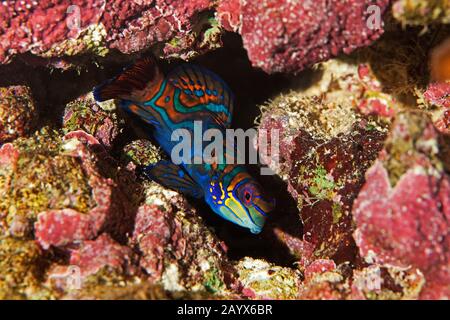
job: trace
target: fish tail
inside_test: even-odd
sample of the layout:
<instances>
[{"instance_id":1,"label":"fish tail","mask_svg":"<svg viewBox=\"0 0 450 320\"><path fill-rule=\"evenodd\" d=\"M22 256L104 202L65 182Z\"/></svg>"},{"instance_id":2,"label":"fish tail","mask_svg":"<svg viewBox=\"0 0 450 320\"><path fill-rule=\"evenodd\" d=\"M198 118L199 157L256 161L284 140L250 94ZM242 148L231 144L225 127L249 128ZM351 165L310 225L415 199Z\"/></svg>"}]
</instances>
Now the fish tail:
<instances>
[{"instance_id":1,"label":"fish tail","mask_svg":"<svg viewBox=\"0 0 450 320\"><path fill-rule=\"evenodd\" d=\"M129 101L142 102L148 100L149 96L158 88L160 83L163 81L163 77L154 59L148 57L139 60L133 65L114 78L106 81L100 85L94 88L93 93L95 100L100 102L112 99L131 100Z\"/></svg>"}]
</instances>

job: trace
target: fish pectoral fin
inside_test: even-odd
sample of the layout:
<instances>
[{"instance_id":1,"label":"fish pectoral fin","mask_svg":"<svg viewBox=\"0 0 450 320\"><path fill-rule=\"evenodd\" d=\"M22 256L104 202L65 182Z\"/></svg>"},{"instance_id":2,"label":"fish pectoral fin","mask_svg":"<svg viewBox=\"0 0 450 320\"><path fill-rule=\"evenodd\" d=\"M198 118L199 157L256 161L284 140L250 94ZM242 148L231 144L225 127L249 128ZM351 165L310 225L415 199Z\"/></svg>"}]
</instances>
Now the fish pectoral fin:
<instances>
[{"instance_id":1,"label":"fish pectoral fin","mask_svg":"<svg viewBox=\"0 0 450 320\"><path fill-rule=\"evenodd\" d=\"M144 175L150 179L160 184L165 187L175 190L187 195L197 198L203 197L203 191L201 187L187 174L185 170L169 161L165 160L162 160L157 163L152 165L146 166L143 170Z\"/></svg>"}]
</instances>

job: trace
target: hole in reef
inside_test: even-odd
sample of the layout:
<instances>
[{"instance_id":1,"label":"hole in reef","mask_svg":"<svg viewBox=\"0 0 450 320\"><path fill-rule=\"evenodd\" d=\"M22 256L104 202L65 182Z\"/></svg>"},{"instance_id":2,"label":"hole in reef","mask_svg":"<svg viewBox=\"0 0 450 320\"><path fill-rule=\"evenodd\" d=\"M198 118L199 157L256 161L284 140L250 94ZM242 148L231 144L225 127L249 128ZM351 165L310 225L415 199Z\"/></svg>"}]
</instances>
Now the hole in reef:
<instances>
[{"instance_id":1,"label":"hole in reef","mask_svg":"<svg viewBox=\"0 0 450 320\"><path fill-rule=\"evenodd\" d=\"M107 60L98 59L103 67L99 67L94 63L87 63L82 69L63 71L42 66L46 60L27 54L18 56L11 64L0 67L0 86L25 85L32 87L34 97L40 111L41 125L49 123L61 125L65 104L90 91L93 87L118 74L134 58L113 51ZM309 83L317 80L318 72L306 70L296 77L279 74L271 75L252 67L239 35L228 33L223 36L224 47L200 56L191 62L208 68L222 77L234 92L236 98L233 127L245 129L254 127L256 118L260 115L259 105L291 88L307 87ZM287 185L277 176L259 177L259 169L253 166L250 170L254 177L258 177L263 187L267 187L277 201L277 208L271 215L262 233L258 235L251 234L248 230L228 222L213 213L204 201L193 200L192 202L208 224L215 229L219 238L225 242L229 249L230 259L239 259L245 256L256 258L262 258L279 265L290 266L297 260L277 238L274 231L276 227L289 234L301 238L302 230L296 202L287 191ZM118 138L112 151L113 155L117 157L124 145L137 138L145 138L138 134L128 125ZM179 60L170 62L161 62L161 67L165 73L184 62ZM37 62L35 67L29 65L30 61ZM127 118L127 125L132 122Z\"/></svg>"},{"instance_id":2,"label":"hole in reef","mask_svg":"<svg viewBox=\"0 0 450 320\"><path fill-rule=\"evenodd\" d=\"M291 267L297 259L291 255L288 249L276 236L274 231L277 227L284 232L302 239L302 229L296 202L287 191L287 185L277 176L269 176L259 177L259 169L256 165L248 168L252 175L260 180L262 186L268 188L270 193L275 197L278 204L276 210L272 212L262 233L258 235L251 234L248 229L244 229L226 221L214 213L203 200L193 202L206 223L214 228L219 238L225 242L229 249L228 253L230 258L236 260L248 256L255 258L263 258L278 265ZM192 62L206 67L218 74L225 80L235 94L235 107L232 127L246 129L254 127L256 118L261 114L258 106L293 86L301 87L310 81L314 81L315 73L308 70L297 77L287 76L279 74L269 75L262 71L252 67L246 52L243 48L241 38L233 34L227 34L224 39L224 47L213 52L201 56Z\"/></svg>"}]
</instances>

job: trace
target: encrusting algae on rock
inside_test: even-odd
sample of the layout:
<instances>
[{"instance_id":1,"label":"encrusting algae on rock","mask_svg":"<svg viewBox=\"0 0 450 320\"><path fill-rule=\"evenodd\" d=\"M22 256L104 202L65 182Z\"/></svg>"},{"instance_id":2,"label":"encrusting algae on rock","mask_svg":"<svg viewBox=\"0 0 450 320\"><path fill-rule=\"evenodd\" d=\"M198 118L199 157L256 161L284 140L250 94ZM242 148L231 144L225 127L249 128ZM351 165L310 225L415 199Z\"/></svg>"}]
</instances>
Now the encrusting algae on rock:
<instances>
[{"instance_id":1,"label":"encrusting algae on rock","mask_svg":"<svg viewBox=\"0 0 450 320\"><path fill-rule=\"evenodd\" d=\"M0 144L22 137L32 132L33 131L38 119L37 110L30 88L23 86L0 87Z\"/></svg>"},{"instance_id":2,"label":"encrusting algae on rock","mask_svg":"<svg viewBox=\"0 0 450 320\"><path fill-rule=\"evenodd\" d=\"M58 134L50 129L44 129L30 138L24 138L14 141L13 147L18 155L13 164L7 169L2 171L0 175L2 200L0 204L0 209L11 234L15 236L29 237L33 228L32 224L36 221L38 214L45 210L69 208L85 213L95 205L91 198L91 187L81 165L75 158L64 154L61 139ZM67 190L72 190L72 194L68 197ZM41 144L45 139L45 147Z\"/></svg>"},{"instance_id":3,"label":"encrusting algae on rock","mask_svg":"<svg viewBox=\"0 0 450 320\"><path fill-rule=\"evenodd\" d=\"M388 122L382 114L364 115L359 108L362 102L367 100L367 91L376 89L370 87L373 80L360 70L366 66L350 61L330 61L319 67L317 71L323 72L319 82L305 90L300 89L278 97L262 107L262 116L259 127L260 131L275 129L280 130L280 157L281 161L279 175L286 179L290 193L297 202L304 230L303 240L315 246L314 255L321 258L334 258L341 262L354 257L356 251L351 234L352 227L351 206L362 185L365 172L376 158L381 149L386 135Z\"/></svg>"},{"instance_id":4,"label":"encrusting algae on rock","mask_svg":"<svg viewBox=\"0 0 450 320\"><path fill-rule=\"evenodd\" d=\"M450 204L450 45L449 41L450 5L448 0L297 1L277 0L107 1L98 0L24 1L0 6L0 63L0 299L302 299L379 300L450 299L449 238ZM262 186L277 195L277 207L259 236L245 234L218 218L201 202L159 185L145 176L143 168L168 158L140 124L120 111L118 101L95 102L91 89L137 59L152 55L163 72L176 68L183 60L207 67L223 77L236 96L233 126L254 127L261 132L278 129L280 164L272 154L262 160L276 175L259 177ZM253 147L261 147L255 139Z\"/></svg>"}]
</instances>

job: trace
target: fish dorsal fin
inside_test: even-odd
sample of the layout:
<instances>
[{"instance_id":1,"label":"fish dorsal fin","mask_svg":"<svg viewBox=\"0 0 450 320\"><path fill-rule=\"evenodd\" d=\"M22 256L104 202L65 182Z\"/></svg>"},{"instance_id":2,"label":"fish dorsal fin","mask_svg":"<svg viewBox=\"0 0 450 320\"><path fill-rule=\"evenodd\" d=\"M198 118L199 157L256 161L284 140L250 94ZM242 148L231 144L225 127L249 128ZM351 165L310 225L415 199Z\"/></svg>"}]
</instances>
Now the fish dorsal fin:
<instances>
[{"instance_id":1,"label":"fish dorsal fin","mask_svg":"<svg viewBox=\"0 0 450 320\"><path fill-rule=\"evenodd\" d=\"M127 100L135 102L143 102L149 99L155 95L164 79L163 75L160 71L154 59L147 57L139 60L133 65L127 68L114 78L109 80L94 88L94 96L97 101L103 101L111 99L118 99Z\"/></svg>"},{"instance_id":2,"label":"fish dorsal fin","mask_svg":"<svg viewBox=\"0 0 450 320\"><path fill-rule=\"evenodd\" d=\"M211 71L196 65L184 64L174 69L167 77L167 81L173 86L181 90L180 97L180 102L187 108L195 108L202 104L206 109L212 113L215 121L227 128L231 125L234 102L234 96L231 90L225 82L217 75Z\"/></svg>"},{"instance_id":3,"label":"fish dorsal fin","mask_svg":"<svg viewBox=\"0 0 450 320\"><path fill-rule=\"evenodd\" d=\"M152 180L166 187L180 192L187 195L197 198L203 197L203 191L201 187L180 167L167 160L162 160L157 163L146 167L145 167L143 171L145 175Z\"/></svg>"}]
</instances>

